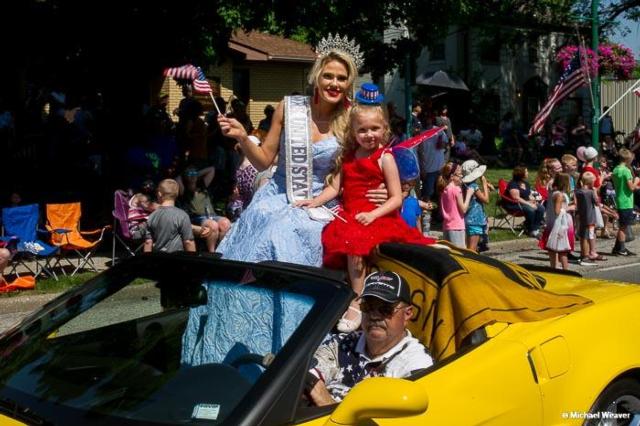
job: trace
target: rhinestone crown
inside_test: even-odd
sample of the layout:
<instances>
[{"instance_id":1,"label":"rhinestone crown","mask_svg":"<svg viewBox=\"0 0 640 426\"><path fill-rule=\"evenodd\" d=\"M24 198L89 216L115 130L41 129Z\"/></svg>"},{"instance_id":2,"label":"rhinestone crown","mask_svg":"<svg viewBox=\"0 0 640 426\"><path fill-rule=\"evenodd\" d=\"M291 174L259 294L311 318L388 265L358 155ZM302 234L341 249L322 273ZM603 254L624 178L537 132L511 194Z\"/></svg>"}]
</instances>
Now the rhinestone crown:
<instances>
[{"instance_id":1,"label":"rhinestone crown","mask_svg":"<svg viewBox=\"0 0 640 426\"><path fill-rule=\"evenodd\" d=\"M364 62L363 54L360 50L360 45L355 43L355 40L349 40L346 36L340 37L337 33L335 37L329 34L329 36L321 39L316 48L316 52L319 56L323 56L327 54L331 51L338 51L347 54L352 57L352 58L358 70L363 66Z\"/></svg>"}]
</instances>

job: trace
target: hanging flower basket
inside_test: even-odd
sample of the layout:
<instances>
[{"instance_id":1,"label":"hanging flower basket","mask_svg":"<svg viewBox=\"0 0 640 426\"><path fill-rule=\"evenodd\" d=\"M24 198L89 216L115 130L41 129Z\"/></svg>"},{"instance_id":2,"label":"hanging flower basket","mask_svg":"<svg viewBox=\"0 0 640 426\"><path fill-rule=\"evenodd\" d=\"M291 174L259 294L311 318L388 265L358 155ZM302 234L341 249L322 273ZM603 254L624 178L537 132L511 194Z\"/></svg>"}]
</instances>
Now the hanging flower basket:
<instances>
[{"instance_id":1,"label":"hanging flower basket","mask_svg":"<svg viewBox=\"0 0 640 426\"><path fill-rule=\"evenodd\" d=\"M561 48L556 55L556 60L564 70L569 65L577 52L581 51L581 58L586 58L590 75L594 76L598 74L611 76L617 79L624 80L631 78L634 69L636 64L632 50L625 46L611 43L599 45L597 62L593 50L588 48L584 49L574 45L568 45Z\"/></svg>"}]
</instances>

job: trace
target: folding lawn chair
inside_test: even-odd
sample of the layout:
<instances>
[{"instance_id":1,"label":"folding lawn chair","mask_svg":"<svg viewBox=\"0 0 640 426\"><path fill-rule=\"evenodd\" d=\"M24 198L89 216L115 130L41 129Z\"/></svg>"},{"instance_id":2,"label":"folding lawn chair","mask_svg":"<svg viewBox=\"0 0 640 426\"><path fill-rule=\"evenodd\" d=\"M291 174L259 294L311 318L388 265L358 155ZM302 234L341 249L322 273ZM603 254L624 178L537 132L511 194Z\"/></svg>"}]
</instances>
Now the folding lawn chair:
<instances>
[{"instance_id":1,"label":"folding lawn chair","mask_svg":"<svg viewBox=\"0 0 640 426\"><path fill-rule=\"evenodd\" d=\"M116 190L114 194L114 209L112 213L114 219L113 228L112 253L112 266L115 262L116 246L118 241L123 247L129 256L135 256L142 248L144 243L140 239L136 239L131 235L128 217L129 201L130 197L124 190Z\"/></svg>"},{"instance_id":2,"label":"folding lawn chair","mask_svg":"<svg viewBox=\"0 0 640 426\"><path fill-rule=\"evenodd\" d=\"M78 256L78 264L70 275L73 276L80 270L86 266L88 266L96 272L98 272L92 257L103 238L105 231L111 227L108 225L100 229L89 231L80 231L81 205L80 201L75 203L59 204L46 204L47 221L46 228L50 232L52 244L60 248L62 252L75 252ZM56 266L63 259L74 268L73 262L65 256L58 259ZM92 238L91 240L84 237Z\"/></svg>"},{"instance_id":3,"label":"folding lawn chair","mask_svg":"<svg viewBox=\"0 0 640 426\"><path fill-rule=\"evenodd\" d=\"M8 242L12 239L17 239L16 252L13 257L12 269L9 273L18 275L17 268L20 265L24 266L27 270L36 276L41 273L45 273L57 280L57 277L50 263L53 258L59 251L58 247L52 246L42 241L37 237L39 216L39 211L37 203L28 205L8 208L4 208L2 211L3 235L2 240ZM26 262L31 260L35 260L35 272Z\"/></svg>"},{"instance_id":4,"label":"folding lawn chair","mask_svg":"<svg viewBox=\"0 0 640 426\"><path fill-rule=\"evenodd\" d=\"M500 179L498 185L499 198L497 199L494 212L492 228L500 228L506 225L515 235L520 236L524 233L524 227L522 227L519 233L516 230L517 226L515 222L516 217L524 217L524 211L518 202L513 199L506 193L508 183L505 179ZM517 208L508 207L506 206L511 205L516 204Z\"/></svg>"}]
</instances>

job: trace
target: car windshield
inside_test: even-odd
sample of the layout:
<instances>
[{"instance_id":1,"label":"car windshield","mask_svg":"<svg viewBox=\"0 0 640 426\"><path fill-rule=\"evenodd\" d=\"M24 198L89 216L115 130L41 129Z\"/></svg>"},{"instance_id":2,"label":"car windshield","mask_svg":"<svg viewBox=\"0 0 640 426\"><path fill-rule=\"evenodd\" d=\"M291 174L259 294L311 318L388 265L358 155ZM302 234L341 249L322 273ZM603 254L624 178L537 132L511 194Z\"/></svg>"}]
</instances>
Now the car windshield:
<instances>
[{"instance_id":1,"label":"car windshield","mask_svg":"<svg viewBox=\"0 0 640 426\"><path fill-rule=\"evenodd\" d=\"M229 266L222 273L194 267L187 271L165 267L153 268L153 273L142 274L110 272L99 276L63 301L45 308L40 316L7 334L0 342L0 413L18 412L30 407L23 419L30 423L44 420L62 424L79 424L98 417L106 424L166 423L222 424L247 394L260 384L260 380L276 363L279 354L288 343L303 335L305 326L314 316L314 311L331 302L326 283L316 282L307 276Z\"/></svg>"}]
</instances>

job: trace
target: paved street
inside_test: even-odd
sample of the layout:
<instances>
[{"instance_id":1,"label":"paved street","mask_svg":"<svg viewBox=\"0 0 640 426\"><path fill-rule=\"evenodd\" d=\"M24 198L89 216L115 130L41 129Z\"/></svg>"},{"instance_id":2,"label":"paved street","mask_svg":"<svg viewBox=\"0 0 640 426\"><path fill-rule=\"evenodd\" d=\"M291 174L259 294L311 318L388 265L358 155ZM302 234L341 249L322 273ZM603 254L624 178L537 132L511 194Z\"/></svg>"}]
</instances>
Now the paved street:
<instances>
[{"instance_id":1,"label":"paved street","mask_svg":"<svg viewBox=\"0 0 640 426\"><path fill-rule=\"evenodd\" d=\"M622 257L614 256L610 254L614 243L614 239L597 239L597 251L609 260L590 266L582 266L572 263L569 268L587 277L640 283L640 256ZM496 248L487 253L496 259L522 264L532 264L548 266L549 262L547 253L537 248L536 243L533 239L522 239L496 244ZM634 253L640 253L640 235L634 241L627 243L627 247ZM636 236L639 230L636 226Z\"/></svg>"}]
</instances>

